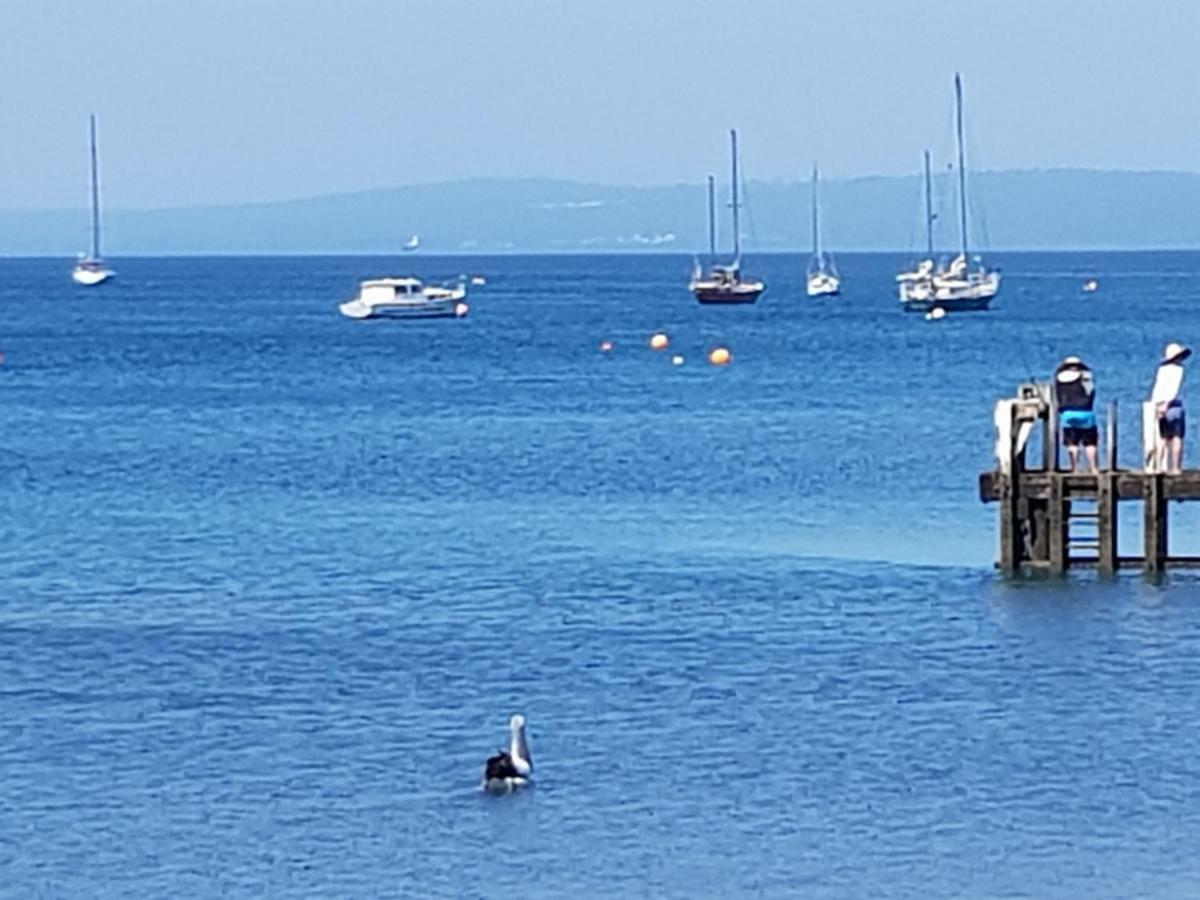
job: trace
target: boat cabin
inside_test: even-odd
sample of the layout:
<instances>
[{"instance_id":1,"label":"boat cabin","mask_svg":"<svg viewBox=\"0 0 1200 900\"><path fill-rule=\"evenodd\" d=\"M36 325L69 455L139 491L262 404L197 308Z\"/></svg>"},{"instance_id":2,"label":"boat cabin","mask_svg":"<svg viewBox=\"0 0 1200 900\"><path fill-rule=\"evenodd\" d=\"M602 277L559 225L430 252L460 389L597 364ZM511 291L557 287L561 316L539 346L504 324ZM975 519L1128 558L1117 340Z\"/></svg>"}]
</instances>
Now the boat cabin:
<instances>
[{"instance_id":1,"label":"boat cabin","mask_svg":"<svg viewBox=\"0 0 1200 900\"><path fill-rule=\"evenodd\" d=\"M409 277L370 280L360 283L359 299L364 303L385 302L410 298L423 298L424 286L420 279Z\"/></svg>"}]
</instances>

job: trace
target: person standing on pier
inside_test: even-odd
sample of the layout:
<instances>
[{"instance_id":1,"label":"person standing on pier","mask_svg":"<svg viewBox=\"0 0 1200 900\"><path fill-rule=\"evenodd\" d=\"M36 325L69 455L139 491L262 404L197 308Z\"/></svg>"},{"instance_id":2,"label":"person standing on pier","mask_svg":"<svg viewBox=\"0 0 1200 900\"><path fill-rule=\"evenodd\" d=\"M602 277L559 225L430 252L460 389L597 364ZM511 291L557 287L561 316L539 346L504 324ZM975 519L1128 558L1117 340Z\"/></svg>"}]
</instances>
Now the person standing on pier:
<instances>
[{"instance_id":1,"label":"person standing on pier","mask_svg":"<svg viewBox=\"0 0 1200 900\"><path fill-rule=\"evenodd\" d=\"M1063 441L1070 460L1072 473L1078 469L1081 446L1086 457L1089 471L1094 474L1098 473L1097 455L1098 429L1094 409L1095 389L1092 371L1078 356L1067 356L1057 367L1054 377L1055 395Z\"/></svg>"},{"instance_id":2,"label":"person standing on pier","mask_svg":"<svg viewBox=\"0 0 1200 900\"><path fill-rule=\"evenodd\" d=\"M1179 473L1182 467L1183 441L1186 431L1186 418L1181 393L1184 373L1182 362L1190 356L1192 351L1178 343L1173 342L1168 344L1158 366L1150 400L1155 407L1161 441L1158 464L1161 471L1169 460L1166 472Z\"/></svg>"}]
</instances>

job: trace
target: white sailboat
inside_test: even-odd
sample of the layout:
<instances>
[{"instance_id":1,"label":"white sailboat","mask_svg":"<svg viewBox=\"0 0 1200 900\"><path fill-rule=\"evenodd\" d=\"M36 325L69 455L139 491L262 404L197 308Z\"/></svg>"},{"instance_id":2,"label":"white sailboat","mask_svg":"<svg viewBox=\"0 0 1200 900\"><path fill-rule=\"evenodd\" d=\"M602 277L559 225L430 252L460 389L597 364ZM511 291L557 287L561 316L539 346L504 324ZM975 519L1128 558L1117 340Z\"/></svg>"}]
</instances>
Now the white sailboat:
<instances>
[{"instance_id":1,"label":"white sailboat","mask_svg":"<svg viewBox=\"0 0 1200 900\"><path fill-rule=\"evenodd\" d=\"M100 254L100 220L96 130L95 115L90 115L91 238L91 254L82 255L72 270L72 278L78 284L84 286L92 286L100 284L115 276L115 272L108 268Z\"/></svg>"},{"instance_id":2,"label":"white sailboat","mask_svg":"<svg viewBox=\"0 0 1200 900\"><path fill-rule=\"evenodd\" d=\"M811 297L836 296L840 291L840 279L832 255L822 252L820 242L818 183L819 178L817 166L814 162L812 176L812 228L813 250L806 278L807 295Z\"/></svg>"},{"instance_id":3,"label":"white sailboat","mask_svg":"<svg viewBox=\"0 0 1200 900\"><path fill-rule=\"evenodd\" d=\"M406 252L414 251L420 247L420 238L418 234L413 234L402 248Z\"/></svg>"},{"instance_id":4,"label":"white sailboat","mask_svg":"<svg viewBox=\"0 0 1200 900\"><path fill-rule=\"evenodd\" d=\"M926 243L925 257L915 263L911 270L901 272L895 277L899 285L900 299L905 302L918 302L932 298L933 292L932 279L938 273L934 248L934 223L937 217L933 209L930 152L924 150L924 196Z\"/></svg>"},{"instance_id":5,"label":"white sailboat","mask_svg":"<svg viewBox=\"0 0 1200 900\"><path fill-rule=\"evenodd\" d=\"M905 310L924 312L940 307L948 312L985 310L1000 288L1000 272L996 269L988 269L977 256L973 261L969 249L967 186L963 129L963 111L961 77L956 73L955 83L959 221L961 246L960 253L943 269L934 271L931 251L929 258L918 265L918 271L925 267L930 271L926 276L915 278L908 277L915 273L902 273L898 276L900 300ZM927 222L932 222L928 205L928 165L927 161Z\"/></svg>"},{"instance_id":6,"label":"white sailboat","mask_svg":"<svg viewBox=\"0 0 1200 900\"><path fill-rule=\"evenodd\" d=\"M755 303L767 286L760 280L743 278L740 271L739 190L740 171L738 165L737 132L731 128L731 203L734 253L732 262L724 265L715 264L715 206L713 180L710 175L708 184L709 202L710 271L707 276L696 265L689 288L699 303L721 305Z\"/></svg>"}]
</instances>

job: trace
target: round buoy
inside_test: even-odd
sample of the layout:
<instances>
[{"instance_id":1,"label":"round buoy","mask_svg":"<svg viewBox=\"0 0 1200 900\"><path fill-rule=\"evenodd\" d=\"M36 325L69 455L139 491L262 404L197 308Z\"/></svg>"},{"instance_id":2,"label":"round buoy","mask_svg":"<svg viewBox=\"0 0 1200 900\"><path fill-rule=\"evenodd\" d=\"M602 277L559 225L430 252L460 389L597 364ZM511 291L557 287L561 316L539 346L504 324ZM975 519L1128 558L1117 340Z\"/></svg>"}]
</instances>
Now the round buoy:
<instances>
[{"instance_id":1,"label":"round buoy","mask_svg":"<svg viewBox=\"0 0 1200 900\"><path fill-rule=\"evenodd\" d=\"M469 311L469 305L464 302L459 302L454 308L454 313L456 317L465 317Z\"/></svg>"},{"instance_id":2,"label":"round buoy","mask_svg":"<svg viewBox=\"0 0 1200 900\"><path fill-rule=\"evenodd\" d=\"M940 320L946 316L946 310L940 306L932 308L926 315L926 320Z\"/></svg>"},{"instance_id":3,"label":"round buoy","mask_svg":"<svg viewBox=\"0 0 1200 900\"><path fill-rule=\"evenodd\" d=\"M650 348L654 350L663 350L669 346L669 337L664 333L659 332L652 335L649 339L648 343Z\"/></svg>"},{"instance_id":4,"label":"round buoy","mask_svg":"<svg viewBox=\"0 0 1200 900\"><path fill-rule=\"evenodd\" d=\"M732 355L729 349L723 346L718 346L711 349L708 354L708 362L715 366L724 366L730 363L732 359Z\"/></svg>"},{"instance_id":5,"label":"round buoy","mask_svg":"<svg viewBox=\"0 0 1200 900\"><path fill-rule=\"evenodd\" d=\"M676 366L680 366L684 364L685 360L683 356L679 355L672 356L672 364Z\"/></svg>"},{"instance_id":6,"label":"round buoy","mask_svg":"<svg viewBox=\"0 0 1200 900\"><path fill-rule=\"evenodd\" d=\"M599 350L603 353L609 353L613 351L614 347L614 343L610 340L605 340L599 343Z\"/></svg>"}]
</instances>

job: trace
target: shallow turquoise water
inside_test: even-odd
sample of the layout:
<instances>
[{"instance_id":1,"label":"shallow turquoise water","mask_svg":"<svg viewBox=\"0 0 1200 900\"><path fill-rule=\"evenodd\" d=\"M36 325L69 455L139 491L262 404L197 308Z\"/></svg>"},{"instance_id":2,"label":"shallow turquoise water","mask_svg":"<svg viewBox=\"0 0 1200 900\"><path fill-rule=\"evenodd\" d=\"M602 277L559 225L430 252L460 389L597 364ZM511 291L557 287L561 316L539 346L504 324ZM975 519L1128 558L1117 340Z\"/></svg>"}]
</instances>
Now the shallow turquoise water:
<instances>
[{"instance_id":1,"label":"shallow turquoise water","mask_svg":"<svg viewBox=\"0 0 1200 900\"><path fill-rule=\"evenodd\" d=\"M825 307L801 297L802 260L759 259L772 288L756 308L701 310L681 287L691 260L671 257L405 259L432 277L479 271L489 277L464 322L353 323L335 313L358 279L390 271L395 261L368 258L120 260L118 281L93 293L72 288L61 260L0 262L0 394L6 426L0 444L0 892L16 896L712 896L1066 897L1189 896L1200 890L1196 686L1200 607L1195 575L1006 585L993 575L993 511L978 504L974 479L989 464L991 400L1075 351L1095 368L1102 399L1120 398L1126 463L1138 455L1134 413L1166 340L1195 340L1199 254L1034 255L1003 258L1007 282L994 312L931 323L897 312L889 278L902 260L868 255L841 260L848 293ZM538 769L535 790L496 802L474 791L480 768L513 711L526 713ZM1182 552L1200 539L1194 511L1178 510L1172 538ZM658 328L688 360L679 368L644 346ZM703 350L720 340L736 357L725 371L701 364ZM1093 274L1102 290L1088 299L1077 288Z\"/></svg>"}]
</instances>

